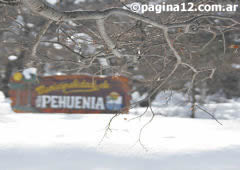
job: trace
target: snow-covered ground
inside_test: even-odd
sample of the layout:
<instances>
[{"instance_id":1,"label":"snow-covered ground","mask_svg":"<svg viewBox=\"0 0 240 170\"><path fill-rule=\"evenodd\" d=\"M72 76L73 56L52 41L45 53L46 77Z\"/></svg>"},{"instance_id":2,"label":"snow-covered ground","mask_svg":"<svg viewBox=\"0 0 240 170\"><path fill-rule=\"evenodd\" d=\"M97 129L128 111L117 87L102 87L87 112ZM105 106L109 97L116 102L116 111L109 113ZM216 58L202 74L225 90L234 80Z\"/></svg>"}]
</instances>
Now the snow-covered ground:
<instances>
[{"instance_id":1,"label":"snow-covered ground","mask_svg":"<svg viewBox=\"0 0 240 170\"><path fill-rule=\"evenodd\" d=\"M142 110L134 110L128 115L120 115L113 120L110 132L103 138L108 123L113 115L78 115L56 114L52 115L48 114L16 114L11 111L9 104L4 98L0 97L0 170L240 170L240 120L237 116L239 112L239 107L233 103L228 104L229 106L225 107L220 104L225 115L227 110L232 110L234 116L226 117L220 120L223 125L218 124L216 121L209 119L196 119L169 117L156 116L153 120L142 132L141 143L138 141L141 128L151 119L150 113L140 118L134 119ZM167 108L171 111L171 106Z\"/></svg>"},{"instance_id":2,"label":"snow-covered ground","mask_svg":"<svg viewBox=\"0 0 240 170\"><path fill-rule=\"evenodd\" d=\"M231 120L229 119L235 120L239 119L240 121L240 99L237 98L233 99L227 99L221 94L216 94L214 95L205 97L204 99L200 99L198 95L199 100L204 100L204 104L198 103L196 109L195 117L197 118L206 119L213 118L213 116L218 119L220 120L224 119L225 120ZM191 117L192 108L192 104L189 101L189 97L190 96L179 93L170 91L159 93L156 98L153 102L152 105L152 109L154 113L158 115L160 114L164 115L168 117ZM135 114L144 113L146 109L146 108L136 108L131 111L131 113ZM134 94L132 98L133 98L133 103L142 99L138 94ZM150 107L147 111L147 115L151 115L152 113ZM207 111L208 113L204 112Z\"/></svg>"}]
</instances>

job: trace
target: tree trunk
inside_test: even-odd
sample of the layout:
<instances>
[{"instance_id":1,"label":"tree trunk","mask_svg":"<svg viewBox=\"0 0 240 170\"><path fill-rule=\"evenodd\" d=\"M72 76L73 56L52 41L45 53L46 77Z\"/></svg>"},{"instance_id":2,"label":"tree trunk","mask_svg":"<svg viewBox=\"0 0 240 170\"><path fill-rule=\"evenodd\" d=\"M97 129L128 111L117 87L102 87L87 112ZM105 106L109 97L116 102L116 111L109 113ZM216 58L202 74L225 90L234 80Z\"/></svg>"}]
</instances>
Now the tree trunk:
<instances>
[{"instance_id":1,"label":"tree trunk","mask_svg":"<svg viewBox=\"0 0 240 170\"><path fill-rule=\"evenodd\" d=\"M192 93L192 105L191 109L192 107L191 114L191 118L195 118L196 116L196 88L195 90L196 86L195 88L195 82L193 82Z\"/></svg>"}]
</instances>

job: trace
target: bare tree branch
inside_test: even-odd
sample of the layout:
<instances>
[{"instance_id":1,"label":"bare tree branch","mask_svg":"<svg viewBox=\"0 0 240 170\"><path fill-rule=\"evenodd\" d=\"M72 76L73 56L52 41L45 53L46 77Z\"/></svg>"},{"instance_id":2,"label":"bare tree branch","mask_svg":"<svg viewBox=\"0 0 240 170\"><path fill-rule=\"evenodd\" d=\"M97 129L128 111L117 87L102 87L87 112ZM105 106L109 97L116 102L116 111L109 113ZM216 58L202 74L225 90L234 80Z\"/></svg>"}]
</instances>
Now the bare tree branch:
<instances>
[{"instance_id":1,"label":"bare tree branch","mask_svg":"<svg viewBox=\"0 0 240 170\"><path fill-rule=\"evenodd\" d=\"M41 41L41 39L45 34L47 31L49 27L53 22L52 20L48 20L43 26L40 31L36 37L35 41L32 47L32 50L31 55L33 59L36 59L37 57L37 49Z\"/></svg>"},{"instance_id":2,"label":"bare tree branch","mask_svg":"<svg viewBox=\"0 0 240 170\"><path fill-rule=\"evenodd\" d=\"M100 34L104 41L107 45L109 49L110 50L111 50L114 55L119 58L123 57L123 55L116 49L116 45L114 45L114 44L109 36L107 35L104 23L104 19L100 19L96 21L98 29L100 33Z\"/></svg>"}]
</instances>

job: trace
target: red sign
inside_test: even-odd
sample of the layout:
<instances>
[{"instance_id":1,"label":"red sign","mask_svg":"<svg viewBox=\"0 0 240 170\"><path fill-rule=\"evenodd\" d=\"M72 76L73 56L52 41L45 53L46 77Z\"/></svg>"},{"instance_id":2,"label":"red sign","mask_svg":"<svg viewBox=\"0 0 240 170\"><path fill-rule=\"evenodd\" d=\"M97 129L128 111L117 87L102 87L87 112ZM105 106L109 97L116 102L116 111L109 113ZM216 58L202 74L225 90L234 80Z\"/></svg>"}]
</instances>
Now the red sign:
<instances>
[{"instance_id":1,"label":"red sign","mask_svg":"<svg viewBox=\"0 0 240 170\"><path fill-rule=\"evenodd\" d=\"M122 76L96 77L82 75L60 76L37 77L33 75L31 79L27 79L20 73L15 73L11 81L10 86L10 94L12 101L12 107L15 112L26 113L24 112L39 113L111 113L128 112L128 108L130 104L130 98L129 94L130 89L128 85L128 79Z\"/></svg>"}]
</instances>

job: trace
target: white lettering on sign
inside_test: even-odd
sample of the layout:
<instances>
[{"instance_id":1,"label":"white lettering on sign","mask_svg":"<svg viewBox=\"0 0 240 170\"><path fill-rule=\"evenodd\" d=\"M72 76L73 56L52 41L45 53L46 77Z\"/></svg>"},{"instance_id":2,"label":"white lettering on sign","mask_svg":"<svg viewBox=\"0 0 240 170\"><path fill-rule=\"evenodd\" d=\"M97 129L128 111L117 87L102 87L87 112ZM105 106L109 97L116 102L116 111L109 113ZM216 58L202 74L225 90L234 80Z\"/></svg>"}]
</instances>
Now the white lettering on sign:
<instances>
[{"instance_id":1,"label":"white lettering on sign","mask_svg":"<svg viewBox=\"0 0 240 170\"><path fill-rule=\"evenodd\" d=\"M83 96L53 96L43 95L41 96L37 96L36 103L36 107L41 108L63 109L82 109L101 110L105 110L104 100L103 97L87 96L89 97Z\"/></svg>"}]
</instances>

